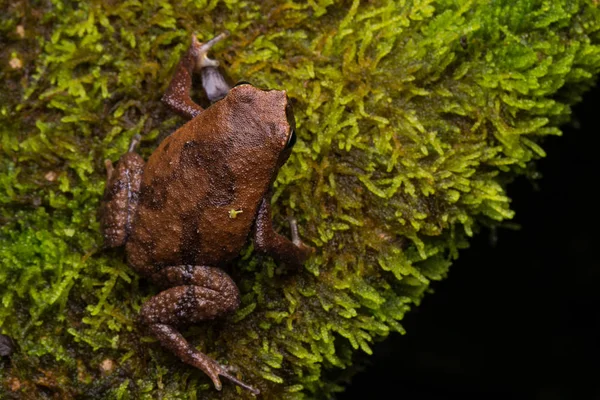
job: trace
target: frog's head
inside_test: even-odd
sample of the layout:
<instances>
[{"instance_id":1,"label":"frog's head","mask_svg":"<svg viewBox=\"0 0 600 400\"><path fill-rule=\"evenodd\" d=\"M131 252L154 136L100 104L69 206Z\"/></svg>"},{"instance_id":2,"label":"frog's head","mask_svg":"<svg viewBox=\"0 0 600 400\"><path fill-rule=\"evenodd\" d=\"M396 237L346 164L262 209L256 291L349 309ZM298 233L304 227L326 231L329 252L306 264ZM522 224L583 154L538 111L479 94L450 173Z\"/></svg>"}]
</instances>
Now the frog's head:
<instances>
[{"instance_id":1,"label":"frog's head","mask_svg":"<svg viewBox=\"0 0 600 400\"><path fill-rule=\"evenodd\" d=\"M227 119L234 129L230 130L237 132L236 139L252 147L257 146L263 147L264 151L277 157L277 167L283 165L289 157L296 140L296 125L292 106L285 90L262 90L246 82L240 82L232 88L223 100L228 105L224 108L230 112Z\"/></svg>"}]
</instances>

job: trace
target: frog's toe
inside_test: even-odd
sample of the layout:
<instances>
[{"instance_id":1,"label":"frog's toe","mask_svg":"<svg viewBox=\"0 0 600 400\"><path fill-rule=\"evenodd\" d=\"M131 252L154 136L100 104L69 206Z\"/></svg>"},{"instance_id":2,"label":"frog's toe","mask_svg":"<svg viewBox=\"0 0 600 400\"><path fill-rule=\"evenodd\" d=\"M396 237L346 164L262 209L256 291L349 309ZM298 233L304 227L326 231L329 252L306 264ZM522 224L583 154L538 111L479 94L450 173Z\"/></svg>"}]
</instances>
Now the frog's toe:
<instances>
[{"instance_id":1,"label":"frog's toe","mask_svg":"<svg viewBox=\"0 0 600 400\"><path fill-rule=\"evenodd\" d=\"M104 163L107 176L107 181L110 181L114 173L114 167L112 161L109 159L105 159Z\"/></svg>"},{"instance_id":2,"label":"frog's toe","mask_svg":"<svg viewBox=\"0 0 600 400\"><path fill-rule=\"evenodd\" d=\"M233 373L238 372L238 368L234 366L223 366L219 365L220 370L219 375L228 379L239 386L247 390L256 395L260 394L259 390L241 381L234 376Z\"/></svg>"},{"instance_id":3,"label":"frog's toe","mask_svg":"<svg viewBox=\"0 0 600 400\"><path fill-rule=\"evenodd\" d=\"M217 390L221 390L222 386L219 376L226 378L241 387L249 391L255 395L257 395L261 392L259 390L243 382L237 378L234 374L239 372L239 368L231 365L225 366L218 363L214 360L208 358L208 362L203 369L205 373L209 376Z\"/></svg>"},{"instance_id":4,"label":"frog's toe","mask_svg":"<svg viewBox=\"0 0 600 400\"><path fill-rule=\"evenodd\" d=\"M219 378L219 373L215 371L211 371L208 374L213 383L216 390L220 391L222 388L222 384Z\"/></svg>"},{"instance_id":5,"label":"frog's toe","mask_svg":"<svg viewBox=\"0 0 600 400\"><path fill-rule=\"evenodd\" d=\"M128 152L135 152L141 141L141 135L139 134L135 134L132 138Z\"/></svg>"},{"instance_id":6,"label":"frog's toe","mask_svg":"<svg viewBox=\"0 0 600 400\"><path fill-rule=\"evenodd\" d=\"M194 47L196 59L196 65L197 71L207 67L219 67L219 62L215 60L208 58L207 55L208 51L217 43L225 38L229 35L229 31L225 31L205 43L202 43L198 41L195 35L192 35L192 46Z\"/></svg>"}]
</instances>

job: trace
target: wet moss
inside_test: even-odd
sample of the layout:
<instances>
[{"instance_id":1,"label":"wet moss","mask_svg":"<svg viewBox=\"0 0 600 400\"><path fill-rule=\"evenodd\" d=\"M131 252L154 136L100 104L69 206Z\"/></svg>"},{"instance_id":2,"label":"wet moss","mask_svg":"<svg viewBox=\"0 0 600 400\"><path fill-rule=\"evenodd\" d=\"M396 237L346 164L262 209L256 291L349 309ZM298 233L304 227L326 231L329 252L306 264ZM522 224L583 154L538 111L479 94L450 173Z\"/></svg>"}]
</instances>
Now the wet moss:
<instances>
[{"instance_id":1,"label":"wet moss","mask_svg":"<svg viewBox=\"0 0 600 400\"><path fill-rule=\"evenodd\" d=\"M163 349L135 323L142 302L157 291L123 263L123 251L102 251L97 212L105 181L103 159L118 160L135 134L143 135L142 152L148 156L159 141L183 122L159 104L174 66L195 31L204 40L227 28L232 36L213 51L233 80L248 80L261 87L285 88L295 104L299 138L294 153L277 178L274 200L275 222L285 231L285 215L294 214L300 221L302 238L319 250L302 271L289 271L253 254L250 246L231 272L243 293L242 304L235 316L188 329L187 336L197 347L224 362L239 366L242 377L260 388L265 399L325 398L343 389L343 377L351 376L352 355L357 351L371 353L370 345L393 331L404 332L400 321L409 309L419 304L431 281L442 279L468 240L481 226L498 226L513 216L505 185L518 175L535 175L535 160L544 157L543 136L560 134L559 128L600 69L600 14L594 1L510 0L491 2L433 0L359 2L326 0L297 3L291 1L73 2L56 0L5 3L0 18L0 181L0 320L2 332L14 338L18 349L0 365L2 398L210 398L249 397L227 382L219 395L204 374L185 365Z\"/></svg>"}]
</instances>

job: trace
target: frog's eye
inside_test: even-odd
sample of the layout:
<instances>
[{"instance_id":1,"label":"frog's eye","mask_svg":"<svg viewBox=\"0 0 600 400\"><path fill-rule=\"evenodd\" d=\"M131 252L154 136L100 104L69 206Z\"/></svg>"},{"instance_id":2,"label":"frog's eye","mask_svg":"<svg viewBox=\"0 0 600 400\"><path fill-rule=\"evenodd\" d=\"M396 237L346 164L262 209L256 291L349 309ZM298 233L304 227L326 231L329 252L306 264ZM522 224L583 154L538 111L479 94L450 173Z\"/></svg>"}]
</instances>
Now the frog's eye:
<instances>
[{"instance_id":1,"label":"frog's eye","mask_svg":"<svg viewBox=\"0 0 600 400\"><path fill-rule=\"evenodd\" d=\"M295 129L292 128L291 131L288 141L286 145L286 149L290 149L291 148L295 145L296 141L296 134Z\"/></svg>"},{"instance_id":2,"label":"frog's eye","mask_svg":"<svg viewBox=\"0 0 600 400\"><path fill-rule=\"evenodd\" d=\"M251 85L251 83L246 81L241 81L237 82L234 86L235 87L242 85L248 84L246 85Z\"/></svg>"},{"instance_id":3,"label":"frog's eye","mask_svg":"<svg viewBox=\"0 0 600 400\"><path fill-rule=\"evenodd\" d=\"M293 147L296 142L296 136L295 127L296 129L295 119L293 111L291 104L288 99L288 101L286 107L286 118L288 123L290 127L290 132L286 146L286 149Z\"/></svg>"}]
</instances>

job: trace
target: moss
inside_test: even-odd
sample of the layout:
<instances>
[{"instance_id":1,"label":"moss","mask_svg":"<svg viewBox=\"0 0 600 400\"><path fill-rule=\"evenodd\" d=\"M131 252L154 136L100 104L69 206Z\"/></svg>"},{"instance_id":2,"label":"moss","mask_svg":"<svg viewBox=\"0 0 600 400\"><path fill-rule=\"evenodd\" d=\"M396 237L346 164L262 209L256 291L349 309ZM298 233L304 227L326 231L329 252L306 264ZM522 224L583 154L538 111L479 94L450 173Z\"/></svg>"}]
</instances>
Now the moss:
<instances>
[{"instance_id":1,"label":"moss","mask_svg":"<svg viewBox=\"0 0 600 400\"><path fill-rule=\"evenodd\" d=\"M47 2L9 2L0 17L0 78L5 88L0 93L0 320L2 332L16 339L18 350L0 365L2 398L150 398L237 398L250 396L227 382L219 395L201 372L188 367L163 350L137 326L136 316L142 302L157 291L124 264L122 251L102 251L97 212L104 185L103 159L118 159L135 133L143 135L142 152L147 156L160 140L182 123L159 103L175 64L195 31L202 40L228 28L232 36L215 49L214 56L222 61L229 75L268 88L285 88L295 103L299 137L294 153L277 178L274 200L275 221L285 232L285 215L292 213L300 220L302 237L319 251L302 271L283 270L267 258L259 258L248 248L231 273L243 293L242 306L232 317L190 328L186 335L197 346L220 360L239 366L244 377L271 399L326 398L343 388L339 368L350 368L355 351L371 352L370 345L393 331L403 332L400 320L423 296L432 281L444 278L458 251L481 226L496 226L513 217L505 185L517 175L535 176L534 161L545 155L540 143L545 135L555 135L600 69L600 14L594 1L501 0L492 2L433 0L353 2L326 0L303 3L238 1L74 2L56 0Z\"/></svg>"}]
</instances>

